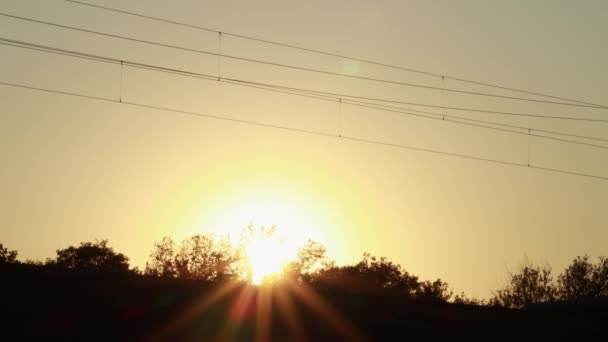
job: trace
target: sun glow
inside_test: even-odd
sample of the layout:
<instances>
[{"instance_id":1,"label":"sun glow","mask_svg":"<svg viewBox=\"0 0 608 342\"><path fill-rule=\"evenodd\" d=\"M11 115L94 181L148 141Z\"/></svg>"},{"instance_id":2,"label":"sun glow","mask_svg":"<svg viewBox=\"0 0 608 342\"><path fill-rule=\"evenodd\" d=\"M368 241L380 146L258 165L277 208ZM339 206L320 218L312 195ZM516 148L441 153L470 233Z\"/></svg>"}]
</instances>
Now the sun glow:
<instances>
[{"instance_id":1,"label":"sun glow","mask_svg":"<svg viewBox=\"0 0 608 342\"><path fill-rule=\"evenodd\" d=\"M254 235L250 240L245 247L245 251L248 270L250 274L252 284L259 285L263 283L273 281L280 277L280 275L286 265L295 253L291 251L277 233L275 229L262 229L258 231L254 231Z\"/></svg>"},{"instance_id":2,"label":"sun glow","mask_svg":"<svg viewBox=\"0 0 608 342\"><path fill-rule=\"evenodd\" d=\"M254 284L273 282L280 278L286 264L295 259L299 248L305 244L309 238L325 244L327 240L325 234L328 224L319 208L313 205L314 201L302 190L287 191L276 184L263 184L256 186L241 185L239 191L230 191L229 187L221 197L212 207L205 210L212 213L212 219L206 225L211 227L216 233L229 235L234 246L240 246L244 262L243 278L248 279Z\"/></svg>"}]
</instances>

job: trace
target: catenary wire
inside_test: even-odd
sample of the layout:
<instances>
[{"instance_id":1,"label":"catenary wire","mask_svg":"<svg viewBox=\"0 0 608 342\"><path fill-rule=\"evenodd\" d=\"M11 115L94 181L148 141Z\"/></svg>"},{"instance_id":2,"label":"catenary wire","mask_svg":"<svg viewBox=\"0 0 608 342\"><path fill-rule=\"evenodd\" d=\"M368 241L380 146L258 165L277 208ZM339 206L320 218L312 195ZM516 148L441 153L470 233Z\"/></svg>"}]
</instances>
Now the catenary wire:
<instances>
[{"instance_id":1,"label":"catenary wire","mask_svg":"<svg viewBox=\"0 0 608 342\"><path fill-rule=\"evenodd\" d=\"M207 118L227 121L256 126L315 135L360 142L374 145L378 145L423 152L440 155L492 163L529 168L582 177L601 180L608 180L608 177L562 170L495 159L486 158L454 153L416 147L367 139L344 135L340 136L335 134L271 124L234 118L213 115L197 112L179 110L127 101L120 101L113 99L42 88L5 82L0 82L0 85L49 93L65 95L107 102L110 102L144 108L164 111Z\"/></svg>"},{"instance_id":2,"label":"catenary wire","mask_svg":"<svg viewBox=\"0 0 608 342\"><path fill-rule=\"evenodd\" d=\"M409 68L393 65L372 60L359 58L320 50L308 48L293 44L284 43L243 35L213 29L204 27L156 17L114 8L73 0L64 0L75 4L83 5L114 12L166 23L200 30L210 32L221 33L225 35L268 44L329 56L350 60L372 65L426 75L436 77L441 77L455 81L515 92L576 103L588 105L593 107L608 108L608 106L557 96L499 85L460 78Z\"/></svg>"},{"instance_id":3,"label":"catenary wire","mask_svg":"<svg viewBox=\"0 0 608 342\"><path fill-rule=\"evenodd\" d=\"M282 89L276 86L260 83L250 84L241 80L229 79L219 79L228 83L287 94L307 97L322 100L334 102L343 102L355 106L421 117L431 119L439 119L439 116L444 117L440 114L429 112L418 111L407 108L383 105L361 101L357 101L327 96L322 93L318 94L313 91L305 92L294 91L289 88ZM514 134L523 134L527 135L533 129L526 127L508 125L487 121L464 118L464 117L446 115L444 116L452 119L446 120L458 124L459 124L513 133ZM132 67L204 79L209 80L216 80L217 76L202 74L139 63L108 58L110 63L120 63L121 66L125 64ZM47 49L55 49L43 45L20 42L3 38L0 38L0 44L44 52L55 53L53 50L48 51ZM605 146L570 140L535 134L535 137L600 148L608 148ZM528 133L489 126L474 124L457 120L465 120L493 125L504 126L512 128L527 130ZM65 55L78 58L79 52L72 51L64 49L58 49L58 54ZM104 62L104 57L98 55L84 54L84 58ZM572 134L552 131L544 131L545 133L570 135ZM605 139L574 135L574 136L587 139L606 140ZM414 112L429 114L434 116L418 114ZM7 41L7 43L2 43L2 41ZM534 129L535 132L541 130Z\"/></svg>"},{"instance_id":4,"label":"catenary wire","mask_svg":"<svg viewBox=\"0 0 608 342\"><path fill-rule=\"evenodd\" d=\"M1 16L53 26L77 31L146 44L185 51L215 56L230 59L259 64L321 74L368 81L404 86L421 88L430 90L451 92L472 95L523 101L578 107L583 107L599 109L608 109L608 107L593 105L551 101L523 98L476 92L454 89L437 87L411 83L402 82L370 77L345 74L341 73L292 65L273 62L214 52L190 48L169 44L134 38L86 29L60 24L34 19L4 13L0 13Z\"/></svg>"}]
</instances>

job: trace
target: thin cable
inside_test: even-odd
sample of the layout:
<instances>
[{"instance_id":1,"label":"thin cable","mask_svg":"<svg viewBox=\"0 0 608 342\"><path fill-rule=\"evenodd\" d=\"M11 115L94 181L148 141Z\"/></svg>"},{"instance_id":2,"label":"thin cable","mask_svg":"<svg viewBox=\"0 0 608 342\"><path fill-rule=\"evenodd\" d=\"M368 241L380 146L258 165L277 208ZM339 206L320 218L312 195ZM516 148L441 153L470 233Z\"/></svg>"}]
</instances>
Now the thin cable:
<instances>
[{"instance_id":1,"label":"thin cable","mask_svg":"<svg viewBox=\"0 0 608 342\"><path fill-rule=\"evenodd\" d=\"M527 156L527 160L528 168L531 164L531 139L532 133L530 129L528 129L527 150L528 150Z\"/></svg>"},{"instance_id":2,"label":"thin cable","mask_svg":"<svg viewBox=\"0 0 608 342\"><path fill-rule=\"evenodd\" d=\"M280 86L258 83L260 85L254 85L247 81L228 79L222 79L222 81L232 84L292 95L300 96L333 102L338 102L340 98L326 96L321 93L318 94L313 91L302 91L290 90L293 88L280 88ZM353 100L348 99L347 103L356 106L363 107L433 119L437 119L437 117L414 114L414 112L441 116L441 114L416 110L411 109ZM120 61L121 64L127 64L131 67L160 72L174 74L187 77L191 77L208 80L216 80L216 76L195 73L134 62ZM4 45L50 53L56 53L72 57L79 58L78 53L63 49L59 52L55 52L49 46L47 51L42 45L30 44L35 46L33 47L18 45L17 41L0 38L0 43ZM489 121L479 120L456 116L452 116L448 115L447 117L463 120L526 130L530 128L518 126L502 124ZM536 135L542 138L576 144L602 148L606 148L606 146L592 144L540 135ZM522 134L516 131L501 129L494 127L472 124L455 120L447 120L447 121L466 125L509 132L517 134ZM559 135L572 136L587 139L607 141L608 139L596 138L552 131L540 130L535 129L536 131ZM99 56L95 56L94 61L104 62L103 57ZM11 43L2 43L1 41L10 41ZM20 42L28 46L29 43Z\"/></svg>"},{"instance_id":3,"label":"thin cable","mask_svg":"<svg viewBox=\"0 0 608 342\"><path fill-rule=\"evenodd\" d=\"M282 90L270 89L259 86L242 84L237 82L233 82L228 80L222 79L222 82L241 87L245 87L279 93L292 95L302 97L309 98L331 102L336 102L335 98L330 98L319 96L309 95L290 91L286 90ZM153 71L158 71L157 69Z\"/></svg>"},{"instance_id":4,"label":"thin cable","mask_svg":"<svg viewBox=\"0 0 608 342\"><path fill-rule=\"evenodd\" d=\"M27 89L44 92L65 95L72 96L94 100L123 104L145 108L154 109L202 117L240 123L265 127L274 128L299 132L319 135L331 137L338 137L334 134L307 130L282 126L263 123L259 122L244 120L233 118L218 116L195 112L185 111L162 107L126 101L120 102L114 99L80 94L43 88L28 86L4 82L0 82L0 85L11 86L11 87Z\"/></svg>"},{"instance_id":5,"label":"thin cable","mask_svg":"<svg viewBox=\"0 0 608 342\"><path fill-rule=\"evenodd\" d=\"M497 126L512 128L523 130L531 129L537 132L559 135L591 140L602 141L608 142L608 139L604 138L594 137L574 134L562 132L532 128L525 126L521 126L490 121L484 120L474 119L466 117L458 116L450 114L451 115L445 115L445 117L455 119L486 124ZM392 109L402 110L406 110L410 112L434 115L437 116L442 116L444 114L425 111L417 110L409 108L379 104L373 104L376 106ZM349 102L359 103L364 104L369 104L370 102L359 101L353 100L349 100Z\"/></svg>"},{"instance_id":6,"label":"thin cable","mask_svg":"<svg viewBox=\"0 0 608 342\"><path fill-rule=\"evenodd\" d=\"M217 76L218 74L217 80L220 81L222 76L221 72L222 52L222 32L218 32L218 65Z\"/></svg>"},{"instance_id":7,"label":"thin cable","mask_svg":"<svg viewBox=\"0 0 608 342\"><path fill-rule=\"evenodd\" d=\"M456 120L446 119L443 117L433 117L412 113L405 111L391 110L379 108L373 106L361 105L356 105L359 107L382 110L385 111L403 114L437 120L445 121L458 124L476 127L493 130L511 133L521 135L528 135L527 133L523 132L500 128L481 125L458 121ZM608 149L608 146L594 144L558 138L542 135L535 135L535 137L551 140L564 142L574 144L587 146L604 149ZM352 103L343 101L343 103L350 104Z\"/></svg>"},{"instance_id":8,"label":"thin cable","mask_svg":"<svg viewBox=\"0 0 608 342\"><path fill-rule=\"evenodd\" d=\"M355 61L372 65L380 66L393 69L405 71L436 77L441 77L460 82L467 83L531 95L588 105L593 107L608 108L608 106L551 95L498 85L443 75L435 73L408 68L388 64L371 60L359 58L298 46L294 44L287 44L233 33L223 32L226 35L244 39L303 51ZM157 21L190 28L211 32L221 32L217 30L195 25L164 19L104 6L73 0L64 0L72 3L124 14Z\"/></svg>"},{"instance_id":9,"label":"thin cable","mask_svg":"<svg viewBox=\"0 0 608 342\"><path fill-rule=\"evenodd\" d=\"M123 79L124 65L123 61L121 61L120 68L120 88L119 97L119 101L122 102L123 96Z\"/></svg>"},{"instance_id":10,"label":"thin cable","mask_svg":"<svg viewBox=\"0 0 608 342\"><path fill-rule=\"evenodd\" d=\"M348 136L338 136L334 134L290 127L270 124L259 122L226 117L218 116L197 112L178 110L164 107L148 105L139 103L126 101L120 102L114 99L86 95L48 89L10 83L0 82L1 85L44 92L71 96L89 99L128 105L138 107L158 110L219 120L234 122L251 125L321 136L343 139L371 144L411 150L441 155L506 165L534 168L541 170L602 180L608 180L608 177L581 173L549 168L512 162L447 152L421 148L406 145L396 144Z\"/></svg>"},{"instance_id":11,"label":"thin cable","mask_svg":"<svg viewBox=\"0 0 608 342\"><path fill-rule=\"evenodd\" d=\"M339 128L339 132L338 136L341 137L342 137L342 129L343 121L342 114L343 116L342 109L342 100L343 99L339 98L338 106L339 114L338 112Z\"/></svg>"},{"instance_id":12,"label":"thin cable","mask_svg":"<svg viewBox=\"0 0 608 342\"><path fill-rule=\"evenodd\" d=\"M293 87L281 86L274 86L279 88L302 91L305 92L317 93L346 98L346 97L367 100L383 102L409 105L436 108L443 108L452 110L482 113L502 115L516 116L563 120L585 121L596 122L608 122L606 119L581 118L546 115L539 115L528 113L521 113L497 111L485 110L468 108L443 106L411 102L393 100L376 98L340 93L320 91ZM247 81L238 81L240 82L260 85L263 83Z\"/></svg>"},{"instance_id":13,"label":"thin cable","mask_svg":"<svg viewBox=\"0 0 608 342\"><path fill-rule=\"evenodd\" d=\"M274 88L270 88L238 82L228 79L221 78L220 81L230 84L286 94L332 102L340 102L340 115L342 115L341 103L349 104L354 106L379 110L430 119L439 119L447 121L451 123L499 131L522 135L527 133L511 130L459 121L444 118L418 114L411 110L398 107L393 107L401 110L395 110L383 108L376 104L359 101L355 101L311 95L306 93L288 90L278 90ZM536 135L536 137L551 140L597 148L608 149L608 146L606 146L571 140L542 135ZM171 71L168 73L184 76L198 78L205 80L214 79L210 76L201 77L191 74L184 74ZM492 122L456 117L465 120L484 122L492 125L505 126L511 126ZM133 66L134 67L160 72L168 72L148 67ZM339 123L340 130L342 126L342 120ZM527 126L519 129L528 130ZM429 113L433 115L440 115L433 113ZM514 127L519 128L519 125ZM593 139L588 137L586 139ZM554 132L554 134L559 134Z\"/></svg>"},{"instance_id":14,"label":"thin cable","mask_svg":"<svg viewBox=\"0 0 608 342\"><path fill-rule=\"evenodd\" d=\"M83 59L95 61L112 64L121 64L121 60L113 58L102 56L89 54L80 52L42 45L36 44L20 41L3 38L0 37L0 44L2 45L38 51L48 53L73 57Z\"/></svg>"},{"instance_id":15,"label":"thin cable","mask_svg":"<svg viewBox=\"0 0 608 342\"><path fill-rule=\"evenodd\" d=\"M38 23L92 34L157 46L191 52L215 56L248 62L278 67L315 73L341 77L403 86L414 87L438 91L443 89L439 87L429 86L418 84L402 82L370 77L345 74L323 70L265 61L237 56L221 54L213 52L189 48L168 44L133 38L75 27L7 14L0 13L1 16ZM452 89L444 89L444 91L472 95L506 99L568 106L581 107L600 109L608 109L608 106L603 106L560 102L514 97Z\"/></svg>"},{"instance_id":16,"label":"thin cable","mask_svg":"<svg viewBox=\"0 0 608 342\"><path fill-rule=\"evenodd\" d=\"M441 101L442 119L445 120L445 99L444 101L445 92L442 90L441 95ZM444 88L444 81L445 77L443 75L441 78L441 85L442 89Z\"/></svg>"},{"instance_id":17,"label":"thin cable","mask_svg":"<svg viewBox=\"0 0 608 342\"><path fill-rule=\"evenodd\" d=\"M456 116L451 116L428 112L413 110L406 108L382 105L360 101L347 100L339 98L320 98L323 100L334 102L338 102L364 108L368 108L405 115L437 120L444 120L448 122L453 123L487 129L511 133L521 135L529 135L525 132L512 130L460 121L461 120L484 123L496 126L503 126L527 131L531 128L504 124L488 121L472 119ZM608 146L564 139L544 135L536 134L535 137L574 144L604 149L608 149ZM550 131L536 130L540 132L548 132L552 134L559 134L594 140L601 140L608 141L608 139L595 138ZM283 93L307 97L312 96L311 93L286 91L280 91ZM261 86L251 86L255 88L272 91L277 90L274 88L268 88ZM235 82L223 79L227 83L240 85L240 82ZM435 116L424 115L418 113L425 113ZM459 119L458 120L450 119L446 119L446 117Z\"/></svg>"},{"instance_id":18,"label":"thin cable","mask_svg":"<svg viewBox=\"0 0 608 342\"><path fill-rule=\"evenodd\" d=\"M512 125L483 120L473 119L459 116L436 113L405 108L355 100L336 98L330 98L329 101L334 101L341 99L342 103L349 104L355 106L374 109L383 111L420 117L430 119L441 120L464 125L489 129L523 135L528 135L524 132L498 128L493 126L499 126L518 129L527 131L532 128L522 126ZM536 133L535 137L581 145L600 148L608 148L608 146L594 144L564 139L537 134ZM574 137L591 140L608 141L608 139L585 136L548 130L534 129L536 131L551 134ZM313 92L296 92L298 93L287 92L287 94L297 95L310 94L319 95ZM268 88L260 86L255 88L273 91L278 88ZM468 123L473 122L487 124L492 126L481 125ZM233 83L237 84L241 82L228 81L228 83ZM420 113L425 114L430 115L421 115ZM463 120L468 122L458 121Z\"/></svg>"}]
</instances>

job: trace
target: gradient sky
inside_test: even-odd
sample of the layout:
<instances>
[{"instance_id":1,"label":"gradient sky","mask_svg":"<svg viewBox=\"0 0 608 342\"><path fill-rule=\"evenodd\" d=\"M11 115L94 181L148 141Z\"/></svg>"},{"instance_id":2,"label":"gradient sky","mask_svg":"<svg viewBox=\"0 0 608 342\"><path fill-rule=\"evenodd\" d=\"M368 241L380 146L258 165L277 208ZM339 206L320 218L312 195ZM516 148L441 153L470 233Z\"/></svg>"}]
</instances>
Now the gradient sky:
<instances>
[{"instance_id":1,"label":"gradient sky","mask_svg":"<svg viewBox=\"0 0 608 342\"><path fill-rule=\"evenodd\" d=\"M0 85L0 241L24 258L41 259L53 256L55 249L103 237L142 268L154 242L169 234L178 240L196 233L236 231L249 223L260 226L276 224L288 235L301 240L308 236L325 244L338 263L355 262L365 250L400 263L409 271L425 279L443 278L458 292L484 297L503 284L508 270L514 270L526 256L535 263L548 262L559 271L577 255L587 253L591 256L608 255L608 181L286 131L9 87ZM608 20L608 1L315 1L88 0L93 3L251 36L453 76L546 93L608 105ZM117 66L0 45L0 82L16 83L171 108L494 159L567 170L608 177L608 150L532 138L528 157L528 137L321 101L125 67L122 71ZM0 12L142 39L211 51L218 50L218 35L81 6L58 0L0 0ZM0 36L116 58L212 74L218 73L218 57L156 47L0 17ZM441 92L369 82L224 60L220 63L222 76L300 87L441 105ZM440 79L223 36L223 53L356 75L441 86ZM448 106L605 118L607 110L534 104L445 93L443 102ZM608 138L608 123L562 121L445 111L452 114L524 126ZM515 96L506 92L446 80L445 87Z\"/></svg>"}]
</instances>

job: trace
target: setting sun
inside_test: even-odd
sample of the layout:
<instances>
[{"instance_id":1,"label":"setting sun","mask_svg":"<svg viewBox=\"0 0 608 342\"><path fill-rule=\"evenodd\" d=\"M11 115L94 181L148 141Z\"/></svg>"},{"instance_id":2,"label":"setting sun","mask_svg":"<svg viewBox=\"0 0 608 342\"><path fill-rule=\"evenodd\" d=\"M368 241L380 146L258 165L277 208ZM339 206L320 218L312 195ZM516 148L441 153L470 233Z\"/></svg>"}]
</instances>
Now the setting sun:
<instances>
[{"instance_id":1,"label":"setting sun","mask_svg":"<svg viewBox=\"0 0 608 342\"><path fill-rule=\"evenodd\" d=\"M274 278L280 274L285 264L288 260L288 254L284 246L277 237L273 235L274 236L262 237L256 237L247 247L246 251L248 262L248 267L251 274L251 280L252 284L259 285L270 278Z\"/></svg>"},{"instance_id":2,"label":"setting sun","mask_svg":"<svg viewBox=\"0 0 608 342\"><path fill-rule=\"evenodd\" d=\"M2 333L20 340L269 341L365 341L493 338L507 334L512 342L526 336L561 337L567 331L580 341L607 335L608 305L608 73L608 0L313 1L111 0L0 0L0 294L3 299Z\"/></svg>"},{"instance_id":3,"label":"setting sun","mask_svg":"<svg viewBox=\"0 0 608 342\"><path fill-rule=\"evenodd\" d=\"M295 186L287 181L283 182L283 186L271 186L262 180L256 178L259 184L251 181L246 184L240 183L239 187L246 190L242 193L231 191L232 184L224 186L224 193L217 202L205 208L211 213L212 218L208 221L201 220L192 226L209 225L216 234L229 236L233 244L239 246L245 259L242 277L257 285L277 280L287 263L294 260L299 249L310 239L327 244L330 239L323 228L328 226L328 219L321 212L310 194L301 189L295 193L289 193L283 189Z\"/></svg>"},{"instance_id":4,"label":"setting sun","mask_svg":"<svg viewBox=\"0 0 608 342\"><path fill-rule=\"evenodd\" d=\"M316 199L310 193L298 188L295 180L286 180L282 182L275 179L274 183L256 177L247 182L237 182L237 184L230 184L225 177L220 177L217 182L224 185L222 193L217 201L207 208L210 212L207 224L221 234L228 234L237 238L243 228L249 225L270 227L275 226L279 229L274 233L280 235L281 244L285 245L285 248L293 249L302 244L309 238L326 240L321 228L329 226L315 203Z\"/></svg>"}]
</instances>

